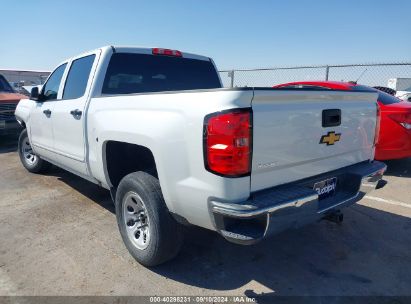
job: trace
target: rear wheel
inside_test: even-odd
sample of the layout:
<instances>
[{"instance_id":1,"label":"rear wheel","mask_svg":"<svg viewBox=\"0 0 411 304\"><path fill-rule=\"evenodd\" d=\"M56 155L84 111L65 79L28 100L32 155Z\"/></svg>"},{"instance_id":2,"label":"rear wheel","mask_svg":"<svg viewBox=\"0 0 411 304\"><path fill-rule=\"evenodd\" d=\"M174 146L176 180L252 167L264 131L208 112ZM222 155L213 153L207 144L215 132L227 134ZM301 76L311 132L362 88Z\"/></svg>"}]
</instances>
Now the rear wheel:
<instances>
[{"instance_id":1,"label":"rear wheel","mask_svg":"<svg viewBox=\"0 0 411 304\"><path fill-rule=\"evenodd\" d=\"M19 137L18 146L18 150L21 161L23 165L29 172L36 173L44 172L46 170L50 167L50 163L43 160L38 156L34 152L32 148L27 134L27 130L25 128L21 133Z\"/></svg>"},{"instance_id":2,"label":"rear wheel","mask_svg":"<svg viewBox=\"0 0 411 304\"><path fill-rule=\"evenodd\" d=\"M169 212L167 208L163 197L158 179L151 175L145 172L136 172L128 175L121 180L116 195L116 215L119 228L122 238L127 248L133 257L141 264L147 266L155 266L165 262L175 257L178 253L181 247L183 240L182 226L177 223Z\"/></svg>"}]
</instances>

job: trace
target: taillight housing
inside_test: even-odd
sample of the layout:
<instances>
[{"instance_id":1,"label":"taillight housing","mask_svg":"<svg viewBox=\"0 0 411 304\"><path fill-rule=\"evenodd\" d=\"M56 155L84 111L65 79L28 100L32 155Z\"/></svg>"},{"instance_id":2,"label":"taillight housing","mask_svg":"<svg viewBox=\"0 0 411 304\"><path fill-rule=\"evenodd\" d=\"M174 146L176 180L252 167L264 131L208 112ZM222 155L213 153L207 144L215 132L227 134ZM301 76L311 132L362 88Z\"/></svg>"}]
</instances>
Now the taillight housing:
<instances>
[{"instance_id":1,"label":"taillight housing","mask_svg":"<svg viewBox=\"0 0 411 304\"><path fill-rule=\"evenodd\" d=\"M409 130L411 130L411 113L407 112L403 113L398 113L390 114L389 116L390 118L398 123L406 129Z\"/></svg>"},{"instance_id":2,"label":"taillight housing","mask_svg":"<svg viewBox=\"0 0 411 304\"><path fill-rule=\"evenodd\" d=\"M377 108L376 113L377 111L376 124L374 140L374 145L375 147L378 143L379 139L380 128L381 120L381 112L380 107L377 102Z\"/></svg>"},{"instance_id":3,"label":"taillight housing","mask_svg":"<svg viewBox=\"0 0 411 304\"><path fill-rule=\"evenodd\" d=\"M173 56L176 57L182 57L182 53L180 51L176 50L167 49L161 48L153 48L152 50L152 54L155 55Z\"/></svg>"},{"instance_id":4,"label":"taillight housing","mask_svg":"<svg viewBox=\"0 0 411 304\"><path fill-rule=\"evenodd\" d=\"M239 177L249 175L251 171L252 149L252 112L250 108L236 109L210 114L206 116L204 121L203 144L205 168L209 171L218 175L226 177Z\"/></svg>"}]
</instances>

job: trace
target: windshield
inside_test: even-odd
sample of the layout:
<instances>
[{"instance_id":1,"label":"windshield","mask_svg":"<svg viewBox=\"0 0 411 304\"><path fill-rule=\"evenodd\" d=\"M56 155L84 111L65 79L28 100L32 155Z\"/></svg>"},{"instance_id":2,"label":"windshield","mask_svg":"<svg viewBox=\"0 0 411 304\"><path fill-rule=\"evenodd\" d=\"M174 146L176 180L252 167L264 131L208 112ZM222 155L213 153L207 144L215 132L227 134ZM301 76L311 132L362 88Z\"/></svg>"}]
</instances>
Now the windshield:
<instances>
[{"instance_id":1,"label":"windshield","mask_svg":"<svg viewBox=\"0 0 411 304\"><path fill-rule=\"evenodd\" d=\"M103 94L123 94L168 91L187 90L204 89L221 88L221 84L217 73L211 61L199 60L178 57L123 53L116 53L112 55L106 74L102 91Z\"/></svg>"},{"instance_id":2,"label":"windshield","mask_svg":"<svg viewBox=\"0 0 411 304\"><path fill-rule=\"evenodd\" d=\"M0 92L8 92L12 93L14 92L12 88L5 78L1 75L0 76Z\"/></svg>"}]
</instances>

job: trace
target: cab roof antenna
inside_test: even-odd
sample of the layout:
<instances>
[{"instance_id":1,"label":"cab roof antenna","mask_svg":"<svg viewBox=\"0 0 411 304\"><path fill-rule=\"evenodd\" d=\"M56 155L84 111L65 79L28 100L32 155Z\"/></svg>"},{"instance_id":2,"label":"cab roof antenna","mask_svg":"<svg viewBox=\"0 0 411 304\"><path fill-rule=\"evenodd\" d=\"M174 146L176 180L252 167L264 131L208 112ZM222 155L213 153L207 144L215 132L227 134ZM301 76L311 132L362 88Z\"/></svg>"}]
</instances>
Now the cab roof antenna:
<instances>
[{"instance_id":1,"label":"cab roof antenna","mask_svg":"<svg viewBox=\"0 0 411 304\"><path fill-rule=\"evenodd\" d=\"M368 69L366 68L360 75L357 79L356 81L349 81L349 83L355 84L359 83L358 82L362 77Z\"/></svg>"}]
</instances>

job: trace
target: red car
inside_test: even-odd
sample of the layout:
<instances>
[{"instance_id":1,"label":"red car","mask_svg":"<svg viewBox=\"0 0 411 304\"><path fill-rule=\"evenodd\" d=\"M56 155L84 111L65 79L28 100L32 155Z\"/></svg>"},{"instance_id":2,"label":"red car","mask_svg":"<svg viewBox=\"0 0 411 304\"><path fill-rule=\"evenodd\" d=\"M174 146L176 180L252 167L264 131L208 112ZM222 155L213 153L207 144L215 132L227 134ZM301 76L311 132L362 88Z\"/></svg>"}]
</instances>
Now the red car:
<instances>
[{"instance_id":1,"label":"red car","mask_svg":"<svg viewBox=\"0 0 411 304\"><path fill-rule=\"evenodd\" d=\"M376 147L375 156L376 160L385 160L411 157L411 103L403 101L393 96L379 90L366 86L354 83L327 81L303 81L301 82L294 82L277 85L273 88L314 89L327 89L336 90L359 91L374 91L378 93L378 102L381 118L378 143Z\"/></svg>"}]
</instances>

